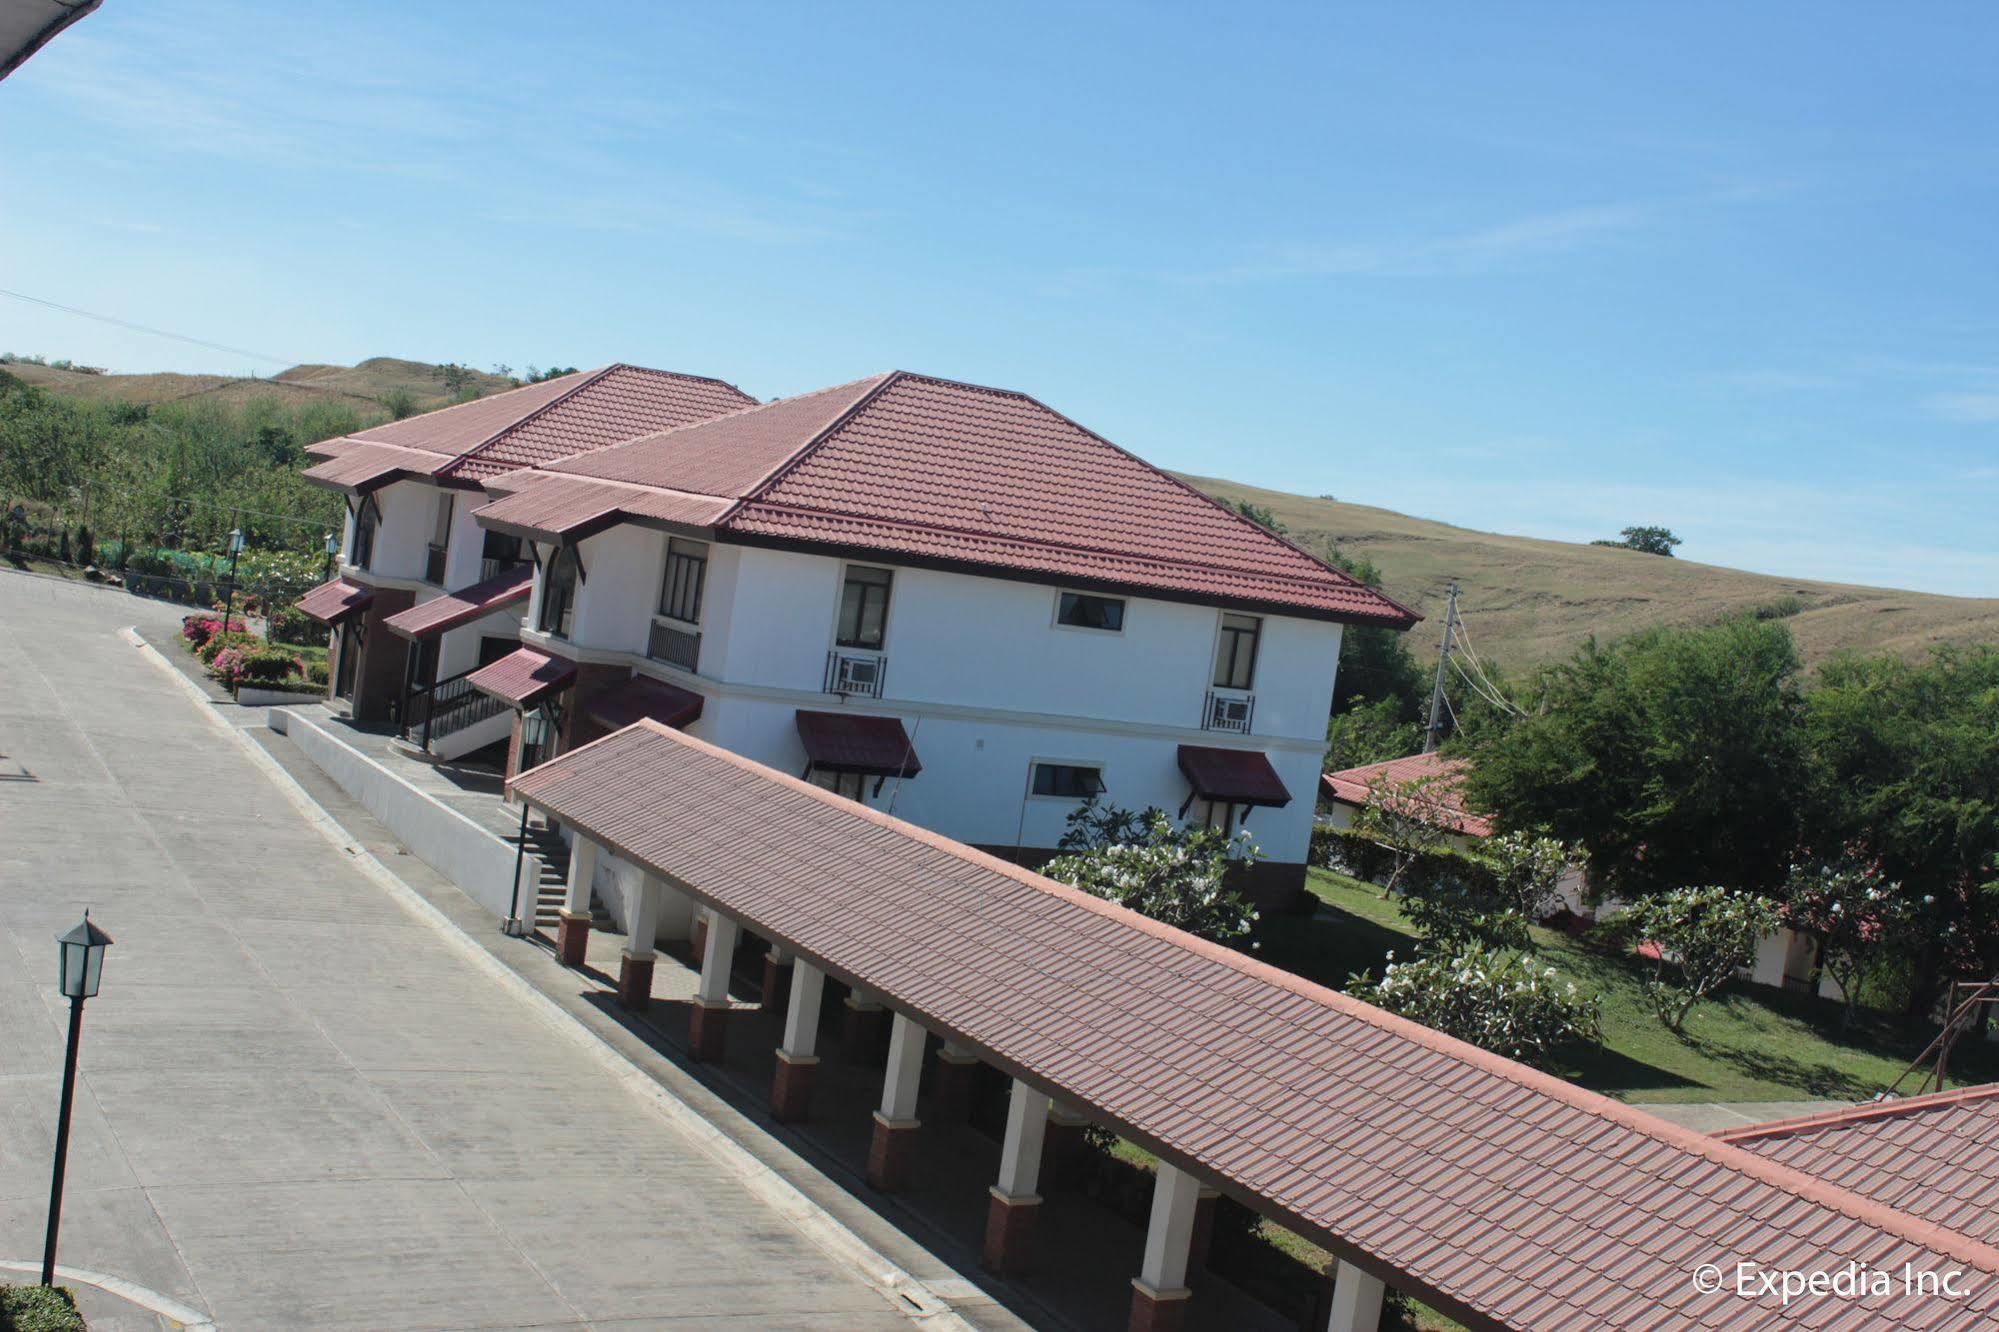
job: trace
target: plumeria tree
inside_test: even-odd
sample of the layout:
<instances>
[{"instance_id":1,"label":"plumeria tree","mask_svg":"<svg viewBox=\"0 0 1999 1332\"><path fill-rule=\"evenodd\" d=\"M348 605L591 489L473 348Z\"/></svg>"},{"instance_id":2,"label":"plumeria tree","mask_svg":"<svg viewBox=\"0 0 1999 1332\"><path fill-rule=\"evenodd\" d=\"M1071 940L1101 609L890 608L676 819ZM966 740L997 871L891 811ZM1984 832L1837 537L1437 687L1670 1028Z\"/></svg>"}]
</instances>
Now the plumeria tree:
<instances>
[{"instance_id":1,"label":"plumeria tree","mask_svg":"<svg viewBox=\"0 0 1999 1332\"><path fill-rule=\"evenodd\" d=\"M1818 968L1839 986L1844 1000L1840 1031L1846 1031L1865 985L1882 957L1910 942L1927 905L1904 894L1899 884L1888 880L1878 859L1852 846L1833 858L1805 860L1792 866L1787 881L1783 912L1786 925L1812 938L1818 946Z\"/></svg>"},{"instance_id":2,"label":"plumeria tree","mask_svg":"<svg viewBox=\"0 0 1999 1332\"><path fill-rule=\"evenodd\" d=\"M1211 828L1178 828L1164 812L1155 808L1136 813L1090 801L1072 815L1058 855L1042 868L1046 875L1180 929L1218 943L1237 947L1246 940L1259 916L1253 906L1229 885L1232 870L1254 863L1259 853L1245 832L1231 837Z\"/></svg>"},{"instance_id":3,"label":"plumeria tree","mask_svg":"<svg viewBox=\"0 0 1999 1332\"><path fill-rule=\"evenodd\" d=\"M1411 962L1389 961L1379 982L1364 974L1349 981L1348 990L1357 998L1488 1050L1535 1066L1546 1067L1567 1049L1596 1042L1600 1035L1600 1000L1559 977L1555 970L1516 950L1498 949L1475 939L1454 950L1421 954Z\"/></svg>"},{"instance_id":4,"label":"plumeria tree","mask_svg":"<svg viewBox=\"0 0 1999 1332\"><path fill-rule=\"evenodd\" d=\"M1548 914L1557 898L1559 883L1573 856L1573 850L1558 840L1522 831L1489 839L1476 856L1488 873L1434 877L1405 898L1404 911L1424 938L1424 948L1430 952L1450 951L1474 940L1495 948L1533 952L1534 942L1528 925Z\"/></svg>"},{"instance_id":5,"label":"plumeria tree","mask_svg":"<svg viewBox=\"0 0 1999 1332\"><path fill-rule=\"evenodd\" d=\"M1370 783L1366 803L1354 818L1353 832L1382 846L1389 854L1390 871L1383 887L1383 897L1394 895L1409 869L1444 845L1453 833L1445 819L1448 809L1441 799L1441 778L1436 773L1399 782L1379 781Z\"/></svg>"},{"instance_id":6,"label":"plumeria tree","mask_svg":"<svg viewBox=\"0 0 1999 1332\"><path fill-rule=\"evenodd\" d=\"M1747 891L1717 886L1681 887L1656 895L1630 910L1630 924L1658 950L1650 993L1661 1020L1678 1033L1692 1009L1753 960L1759 941L1783 924L1778 905L1768 898Z\"/></svg>"}]
</instances>

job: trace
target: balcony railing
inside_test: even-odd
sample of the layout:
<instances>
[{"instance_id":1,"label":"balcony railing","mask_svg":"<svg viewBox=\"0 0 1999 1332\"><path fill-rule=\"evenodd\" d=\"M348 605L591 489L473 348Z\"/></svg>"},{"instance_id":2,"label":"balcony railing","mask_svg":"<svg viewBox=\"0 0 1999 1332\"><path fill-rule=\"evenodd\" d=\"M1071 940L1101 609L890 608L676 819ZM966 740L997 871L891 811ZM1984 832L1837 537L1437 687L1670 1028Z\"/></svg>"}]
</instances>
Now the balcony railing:
<instances>
[{"instance_id":1,"label":"balcony railing","mask_svg":"<svg viewBox=\"0 0 1999 1332\"><path fill-rule=\"evenodd\" d=\"M828 653L823 692L845 696L882 697L886 671L886 656L845 652L836 649Z\"/></svg>"},{"instance_id":2,"label":"balcony railing","mask_svg":"<svg viewBox=\"0 0 1999 1332\"><path fill-rule=\"evenodd\" d=\"M1224 692L1209 690L1204 699L1201 729L1248 734L1252 728L1255 699L1253 694L1245 692Z\"/></svg>"},{"instance_id":3,"label":"balcony railing","mask_svg":"<svg viewBox=\"0 0 1999 1332\"><path fill-rule=\"evenodd\" d=\"M447 547L431 544L427 548L427 554L425 570L425 581L442 586L445 578L447 555Z\"/></svg>"},{"instance_id":4,"label":"balcony railing","mask_svg":"<svg viewBox=\"0 0 1999 1332\"><path fill-rule=\"evenodd\" d=\"M421 688L410 695L402 709L403 735L406 740L428 751L433 740L442 738L509 709L507 703L470 685L468 671L443 681Z\"/></svg>"},{"instance_id":5,"label":"balcony railing","mask_svg":"<svg viewBox=\"0 0 1999 1332\"><path fill-rule=\"evenodd\" d=\"M693 673L697 672L701 639L700 633L685 630L655 619L649 630L647 655L651 658Z\"/></svg>"}]
</instances>

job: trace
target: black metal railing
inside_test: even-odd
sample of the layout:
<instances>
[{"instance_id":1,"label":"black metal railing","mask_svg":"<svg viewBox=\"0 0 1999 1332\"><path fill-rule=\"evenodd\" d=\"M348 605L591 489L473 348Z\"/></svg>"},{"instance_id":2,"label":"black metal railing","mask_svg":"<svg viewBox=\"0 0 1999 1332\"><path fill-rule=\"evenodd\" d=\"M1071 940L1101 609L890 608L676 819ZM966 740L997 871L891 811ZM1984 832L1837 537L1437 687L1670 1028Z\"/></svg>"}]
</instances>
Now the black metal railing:
<instances>
[{"instance_id":1,"label":"black metal railing","mask_svg":"<svg viewBox=\"0 0 1999 1332\"><path fill-rule=\"evenodd\" d=\"M448 548L430 543L427 548L425 580L442 587L445 578Z\"/></svg>"},{"instance_id":2,"label":"black metal railing","mask_svg":"<svg viewBox=\"0 0 1999 1332\"><path fill-rule=\"evenodd\" d=\"M1221 693L1210 689L1205 696L1202 714L1201 729L1248 734L1252 728L1255 699L1251 693Z\"/></svg>"},{"instance_id":3,"label":"black metal railing","mask_svg":"<svg viewBox=\"0 0 1999 1332\"><path fill-rule=\"evenodd\" d=\"M697 672L701 639L701 633L689 631L655 620L649 630L647 655L651 658L693 673Z\"/></svg>"},{"instance_id":4,"label":"black metal railing","mask_svg":"<svg viewBox=\"0 0 1999 1332\"><path fill-rule=\"evenodd\" d=\"M428 750L433 740L442 739L480 721L500 714L509 708L507 702L472 687L467 677L473 672L468 672L417 690L409 697L403 710L404 722L403 735L406 740Z\"/></svg>"},{"instance_id":5,"label":"black metal railing","mask_svg":"<svg viewBox=\"0 0 1999 1332\"><path fill-rule=\"evenodd\" d=\"M824 692L846 696L882 698L886 671L886 656L843 652L836 649L828 652L823 688Z\"/></svg>"},{"instance_id":6,"label":"black metal railing","mask_svg":"<svg viewBox=\"0 0 1999 1332\"><path fill-rule=\"evenodd\" d=\"M505 572L529 563L527 560L514 557L503 558L487 556L482 558L480 582L486 581L496 577Z\"/></svg>"}]
</instances>

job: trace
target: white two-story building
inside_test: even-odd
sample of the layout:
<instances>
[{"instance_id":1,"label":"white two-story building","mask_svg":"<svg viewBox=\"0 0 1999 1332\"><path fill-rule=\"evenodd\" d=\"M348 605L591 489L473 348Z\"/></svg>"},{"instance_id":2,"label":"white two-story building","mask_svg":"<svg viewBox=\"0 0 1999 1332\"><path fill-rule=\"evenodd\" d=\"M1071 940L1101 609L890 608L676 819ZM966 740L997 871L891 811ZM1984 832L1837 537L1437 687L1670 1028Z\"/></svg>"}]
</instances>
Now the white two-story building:
<instances>
[{"instance_id":1,"label":"white two-story building","mask_svg":"<svg viewBox=\"0 0 1999 1332\"><path fill-rule=\"evenodd\" d=\"M485 541L518 541L535 563L517 648L463 678L515 712L509 767L529 766L646 715L954 838L1033 864L1052 852L1071 813L1088 797L1250 833L1266 857L1253 884L1264 897L1288 897L1302 881L1343 625L1410 626L1412 613L1023 394L894 372L601 446L595 439L478 479L490 501L468 514ZM460 594L456 614L520 615ZM379 553L394 515L386 505L374 539Z\"/></svg>"}]
</instances>

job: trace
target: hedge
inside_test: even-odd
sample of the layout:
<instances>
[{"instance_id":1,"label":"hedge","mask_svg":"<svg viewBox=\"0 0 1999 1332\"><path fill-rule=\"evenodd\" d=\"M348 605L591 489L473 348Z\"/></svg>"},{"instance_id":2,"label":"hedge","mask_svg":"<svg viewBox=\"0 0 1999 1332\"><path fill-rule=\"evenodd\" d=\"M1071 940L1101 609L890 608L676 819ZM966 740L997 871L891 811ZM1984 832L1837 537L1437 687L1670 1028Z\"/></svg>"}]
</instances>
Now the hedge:
<instances>
[{"instance_id":1,"label":"hedge","mask_svg":"<svg viewBox=\"0 0 1999 1332\"><path fill-rule=\"evenodd\" d=\"M33 1285L0 1285L0 1332L84 1332L87 1325L77 1310L70 1288Z\"/></svg>"},{"instance_id":2,"label":"hedge","mask_svg":"<svg viewBox=\"0 0 1999 1332\"><path fill-rule=\"evenodd\" d=\"M1390 849L1349 829L1340 829L1319 825L1312 832L1309 854L1311 864L1330 868L1368 882L1378 882L1386 877L1394 864ZM1482 858L1449 846L1422 853L1404 873L1397 888L1415 893L1438 881L1457 883L1478 891L1497 891L1494 869Z\"/></svg>"}]
</instances>

